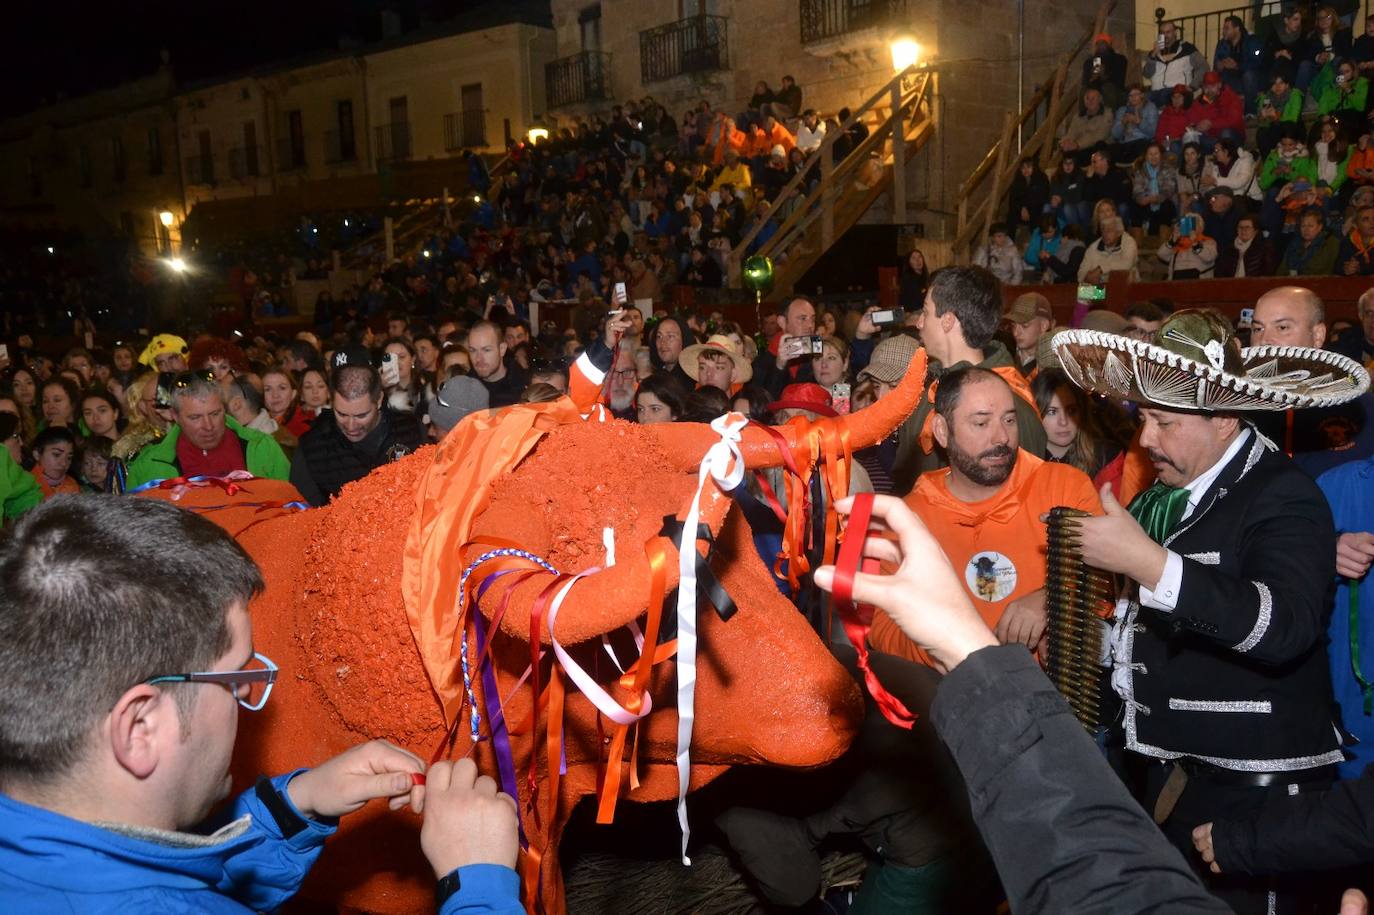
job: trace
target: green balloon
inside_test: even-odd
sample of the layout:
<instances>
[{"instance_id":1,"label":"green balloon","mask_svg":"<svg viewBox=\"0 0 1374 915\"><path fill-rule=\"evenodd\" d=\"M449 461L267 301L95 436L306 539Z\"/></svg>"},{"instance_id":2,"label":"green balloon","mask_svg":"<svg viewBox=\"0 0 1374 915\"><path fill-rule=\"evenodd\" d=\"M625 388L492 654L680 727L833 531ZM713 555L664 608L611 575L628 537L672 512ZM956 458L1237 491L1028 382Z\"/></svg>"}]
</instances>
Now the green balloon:
<instances>
[{"instance_id":1,"label":"green balloon","mask_svg":"<svg viewBox=\"0 0 1374 915\"><path fill-rule=\"evenodd\" d=\"M742 266L742 274L744 285L749 289L759 295L765 294L771 290L774 280L774 266L770 258L760 255L753 255L746 259Z\"/></svg>"}]
</instances>

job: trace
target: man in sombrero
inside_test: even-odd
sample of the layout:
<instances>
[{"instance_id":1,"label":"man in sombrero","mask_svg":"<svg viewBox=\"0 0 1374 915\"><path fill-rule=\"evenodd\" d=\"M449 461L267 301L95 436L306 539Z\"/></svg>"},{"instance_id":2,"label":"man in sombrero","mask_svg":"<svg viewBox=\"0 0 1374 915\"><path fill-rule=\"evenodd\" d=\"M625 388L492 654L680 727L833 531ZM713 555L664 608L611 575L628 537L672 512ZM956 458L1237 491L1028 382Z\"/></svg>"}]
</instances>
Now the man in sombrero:
<instances>
[{"instance_id":1,"label":"man in sombrero","mask_svg":"<svg viewBox=\"0 0 1374 915\"><path fill-rule=\"evenodd\" d=\"M1137 402L1143 422L1141 436L1158 480L1124 509L1104 486L1102 517L1081 520L1081 555L1087 564L1128 577L1130 599L1119 603L1111 647L1112 684L1122 700L1125 749L1146 764L1141 801L1176 847L1205 873L1192 850L1191 829L1214 818L1243 815L1260 807L1268 796L1321 790L1330 785L1343 755L1333 716L1325 638L1336 538L1329 509L1315 483L1251 425L1249 418L1265 411L1331 406L1355 398L1368 388L1369 376L1356 362L1329 351L1292 347L1241 348L1228 321L1211 311L1186 310L1169 317L1153 344L1089 329L1061 332L1051 344L1072 380L1086 390ZM1294 911L1292 896L1269 880L1206 873L1210 888L1239 913Z\"/></svg>"}]
</instances>

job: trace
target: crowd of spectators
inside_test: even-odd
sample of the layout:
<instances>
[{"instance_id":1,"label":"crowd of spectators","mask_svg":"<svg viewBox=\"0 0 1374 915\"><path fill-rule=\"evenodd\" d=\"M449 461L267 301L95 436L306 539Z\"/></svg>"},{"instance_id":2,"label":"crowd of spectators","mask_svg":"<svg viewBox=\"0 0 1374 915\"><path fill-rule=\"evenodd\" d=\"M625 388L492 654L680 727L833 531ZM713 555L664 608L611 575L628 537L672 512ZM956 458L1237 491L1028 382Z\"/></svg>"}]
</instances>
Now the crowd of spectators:
<instances>
[{"instance_id":1,"label":"crowd of spectators","mask_svg":"<svg viewBox=\"0 0 1374 915\"><path fill-rule=\"evenodd\" d=\"M1370 119L1369 77L1374 67L1374 15L1362 23L1358 38L1351 31L1353 8L1288 3L1249 31L1242 16L1227 16L1210 60L1171 21L1162 22L1155 46L1141 59L1141 84L1127 85L1127 58L1113 49L1110 35L1099 35L1083 69L1083 90L1076 109L1065 122L1047 174L1035 159L1024 159L1011 185L1006 213L976 250L975 259L1008 283L1102 282L1112 270L1167 279L1262 276L1374 275L1374 131Z\"/></svg>"},{"instance_id":2,"label":"crowd of spectators","mask_svg":"<svg viewBox=\"0 0 1374 915\"><path fill-rule=\"evenodd\" d=\"M1056 319L1045 297L1027 292L1004 310L1001 284L980 268L950 268L930 274L918 250L904 264L899 295L921 301L905 318L873 305L827 310L805 296L786 297L754 333L719 312L652 310L648 315L625 299L600 304L580 319L531 325L519 315L531 302L419 313L412 298L380 320L333 324L324 338L305 330L289 338L161 334L100 349L45 350L26 335L10 339L0 388L0 474L6 517L16 517L57 494L135 490L202 475L224 478L239 473L291 481L310 505L325 505L346 484L441 437L470 413L556 399L583 385L595 385L603 414L642 424L710 421L730 409L768 424L854 412L893 393L922 345L946 379L986 378L1006 382L1004 434L1025 462L1065 465L1084 488L1133 486L1127 460L1138 439L1140 418L1110 399L1087 394L1070 382L1048 345ZM1003 483L972 471L991 459L960 452L947 419L948 394L924 399L891 438L855 454L850 491L905 495L950 453L954 472L1000 493ZM1319 300L1305 290L1287 286L1262 298L1240 336L1250 342L1322 343L1368 363L1374 354L1374 294L1360 300L1361 326L1324 321ZM1334 445L1321 424L1272 429L1309 473L1374 455L1374 425L1361 418L1349 441ZM1155 339L1173 306L1161 299L1117 313L1090 311L1081 326L1147 341ZM823 605L815 588L792 591L778 584L825 636ZM1007 622L997 625L997 638L1035 647L1043 629ZM748 487L759 502L784 489L779 470ZM769 511L749 516L762 554L770 555ZM939 450L919 444L932 423Z\"/></svg>"}]
</instances>

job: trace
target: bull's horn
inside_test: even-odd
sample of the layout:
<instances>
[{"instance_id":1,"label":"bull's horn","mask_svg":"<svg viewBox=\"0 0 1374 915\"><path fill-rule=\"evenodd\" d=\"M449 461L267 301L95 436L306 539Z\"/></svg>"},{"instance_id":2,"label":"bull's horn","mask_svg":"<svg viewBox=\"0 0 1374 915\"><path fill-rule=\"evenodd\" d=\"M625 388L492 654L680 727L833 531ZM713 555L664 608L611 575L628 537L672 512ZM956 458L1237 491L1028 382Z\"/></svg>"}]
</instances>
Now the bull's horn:
<instances>
[{"instance_id":1,"label":"bull's horn","mask_svg":"<svg viewBox=\"0 0 1374 915\"><path fill-rule=\"evenodd\" d=\"M857 451L879 443L896 429L914 411L925 388L927 361L926 351L922 348L914 355L900 384L889 394L863 410L833 419L819 419L818 423L843 423L849 427L851 450ZM673 464L685 473L697 470L708 449L720 438L706 423L653 424L650 429L659 439ZM757 469L781 465L782 459L776 440L764 430L750 426L743 431L740 447L748 468ZM798 431L794 423L776 427L791 447L796 447Z\"/></svg>"}]
</instances>

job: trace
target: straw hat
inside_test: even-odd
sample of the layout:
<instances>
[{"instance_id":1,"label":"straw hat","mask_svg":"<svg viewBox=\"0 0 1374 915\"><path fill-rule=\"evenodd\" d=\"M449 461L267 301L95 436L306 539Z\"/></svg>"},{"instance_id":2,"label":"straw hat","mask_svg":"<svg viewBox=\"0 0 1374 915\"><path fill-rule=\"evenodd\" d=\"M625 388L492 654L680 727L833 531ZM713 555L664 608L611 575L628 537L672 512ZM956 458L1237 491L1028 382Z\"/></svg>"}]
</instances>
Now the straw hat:
<instances>
[{"instance_id":1,"label":"straw hat","mask_svg":"<svg viewBox=\"0 0 1374 915\"><path fill-rule=\"evenodd\" d=\"M699 356L704 352L719 352L728 356L734 364L734 383L747 384L752 378L752 366L748 360L736 350L733 341L727 336L718 334L710 336L706 343L692 345L683 349L679 357L678 364L684 373L694 381L698 381L698 366Z\"/></svg>"},{"instance_id":2,"label":"straw hat","mask_svg":"<svg viewBox=\"0 0 1374 915\"><path fill-rule=\"evenodd\" d=\"M1242 349L1228 321L1212 312L1192 309L1175 312L1162 326L1154 343L1087 329L1061 331L1053 337L1052 346L1069 377L1084 390L1169 409L1203 412L1270 411L1334 406L1354 399L1369 389L1369 375L1358 362L1333 352L1314 348L1269 345Z\"/></svg>"}]
</instances>

